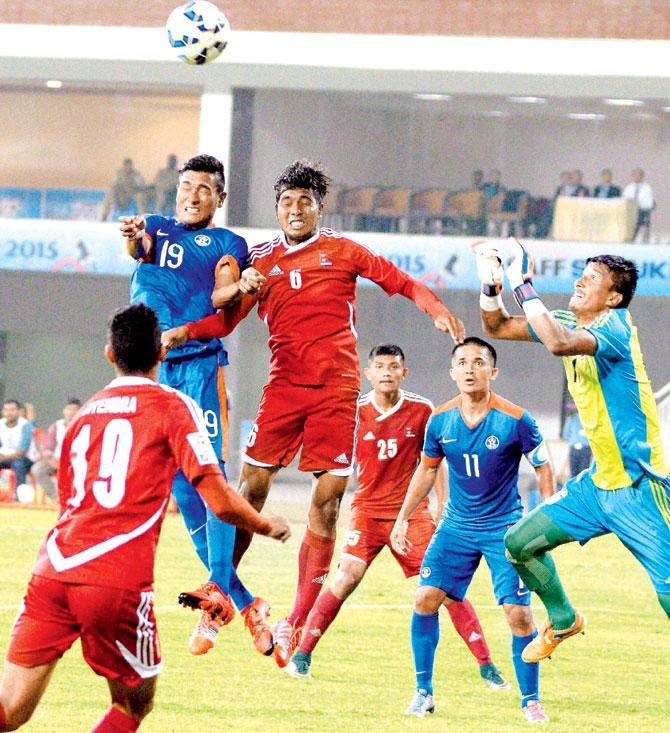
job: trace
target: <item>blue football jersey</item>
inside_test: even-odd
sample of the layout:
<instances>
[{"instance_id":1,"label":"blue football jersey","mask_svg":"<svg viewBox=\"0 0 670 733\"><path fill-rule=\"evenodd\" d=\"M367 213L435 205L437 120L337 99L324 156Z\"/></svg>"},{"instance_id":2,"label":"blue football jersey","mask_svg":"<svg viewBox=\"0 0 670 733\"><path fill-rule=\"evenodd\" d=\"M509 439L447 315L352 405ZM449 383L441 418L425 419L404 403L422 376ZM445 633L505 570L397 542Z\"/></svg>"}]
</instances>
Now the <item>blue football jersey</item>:
<instances>
[{"instance_id":1,"label":"blue football jersey","mask_svg":"<svg viewBox=\"0 0 670 733\"><path fill-rule=\"evenodd\" d=\"M487 414L474 425L468 425L460 412L461 396L456 397L435 410L428 423L424 445L424 456L435 459L446 457L449 471L449 498L444 510L443 521L458 527L494 528L517 521L522 516L522 507L518 489L518 473L521 457L538 447L543 440L535 420L528 412L491 392Z\"/></svg>"},{"instance_id":2,"label":"blue football jersey","mask_svg":"<svg viewBox=\"0 0 670 733\"><path fill-rule=\"evenodd\" d=\"M245 268L248 248L243 238L229 230L219 227L194 229L171 218L150 214L146 219L146 233L151 238L153 245L147 258L137 263L130 282L130 302L142 302L157 311L162 331L214 314L215 310L211 302L211 296L219 263L228 263L238 275ZM178 359L206 351L217 351L223 347L217 338L207 343L192 340L168 353L168 359Z\"/></svg>"}]
</instances>

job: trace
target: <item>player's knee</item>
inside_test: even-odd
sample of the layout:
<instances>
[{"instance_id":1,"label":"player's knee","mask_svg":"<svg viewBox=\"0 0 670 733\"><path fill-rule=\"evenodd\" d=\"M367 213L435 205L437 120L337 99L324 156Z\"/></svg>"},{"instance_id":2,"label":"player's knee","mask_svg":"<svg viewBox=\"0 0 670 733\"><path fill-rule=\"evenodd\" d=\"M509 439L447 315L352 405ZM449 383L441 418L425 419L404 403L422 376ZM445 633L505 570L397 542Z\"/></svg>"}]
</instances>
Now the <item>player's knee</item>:
<instances>
[{"instance_id":1,"label":"player's knee","mask_svg":"<svg viewBox=\"0 0 670 733\"><path fill-rule=\"evenodd\" d=\"M523 562L522 557L524 553L524 545L521 538L521 534L518 530L518 525L513 525L506 533L504 537L504 542L507 558L512 562Z\"/></svg>"},{"instance_id":2,"label":"player's knee","mask_svg":"<svg viewBox=\"0 0 670 733\"><path fill-rule=\"evenodd\" d=\"M36 705L31 703L25 704L13 704L8 701L2 700L2 705L5 717L5 726L0 730L7 731L13 731L18 729L29 721L35 709Z\"/></svg>"},{"instance_id":3,"label":"player's knee","mask_svg":"<svg viewBox=\"0 0 670 733\"><path fill-rule=\"evenodd\" d=\"M440 589L429 586L419 586L415 592L414 605L414 611L419 614L425 615L435 613L439 608L443 601L446 594Z\"/></svg>"},{"instance_id":4,"label":"player's knee","mask_svg":"<svg viewBox=\"0 0 670 733\"><path fill-rule=\"evenodd\" d=\"M527 636L531 634L535 631L535 627L530 606L525 606L514 604L505 604L505 612L510 629L515 636Z\"/></svg>"}]
</instances>

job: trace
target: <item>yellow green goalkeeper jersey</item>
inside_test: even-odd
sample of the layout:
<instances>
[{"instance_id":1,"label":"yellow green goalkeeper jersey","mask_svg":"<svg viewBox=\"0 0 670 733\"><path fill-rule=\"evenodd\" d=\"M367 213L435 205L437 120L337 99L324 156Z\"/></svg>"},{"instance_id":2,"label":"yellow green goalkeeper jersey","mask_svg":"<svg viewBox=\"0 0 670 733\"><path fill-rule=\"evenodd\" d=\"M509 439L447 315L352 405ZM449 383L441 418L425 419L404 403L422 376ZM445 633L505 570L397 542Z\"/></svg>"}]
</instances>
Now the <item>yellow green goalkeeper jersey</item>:
<instances>
[{"instance_id":1,"label":"yellow green goalkeeper jersey","mask_svg":"<svg viewBox=\"0 0 670 733\"><path fill-rule=\"evenodd\" d=\"M595 459L591 470L593 482L601 489L613 490L633 485L644 475L663 479L668 473L656 403L644 363L635 326L627 309L613 309L594 320L587 328L597 341L595 356L583 355L562 357L570 390ZM566 310L557 310L552 312L553 317L568 329L578 328L576 314ZM535 340L539 339L529 324L529 331Z\"/></svg>"}]
</instances>

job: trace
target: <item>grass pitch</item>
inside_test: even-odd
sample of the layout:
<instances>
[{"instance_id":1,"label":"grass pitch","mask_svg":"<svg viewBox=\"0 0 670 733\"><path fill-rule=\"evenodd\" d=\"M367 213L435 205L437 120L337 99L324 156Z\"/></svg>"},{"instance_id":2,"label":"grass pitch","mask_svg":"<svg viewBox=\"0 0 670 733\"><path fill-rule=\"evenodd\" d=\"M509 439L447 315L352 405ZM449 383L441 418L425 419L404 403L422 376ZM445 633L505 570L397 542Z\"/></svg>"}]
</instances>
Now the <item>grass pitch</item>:
<instances>
[{"instance_id":1,"label":"grass pitch","mask_svg":"<svg viewBox=\"0 0 670 733\"><path fill-rule=\"evenodd\" d=\"M311 682L292 679L255 651L239 616L220 633L215 650L200 658L191 657L185 648L197 615L175 605L178 592L196 585L206 577L178 516L169 515L165 522L156 567L156 607L165 667L158 684L156 706L140 730L166 733L181 731L324 731L377 733L413 730L500 733L524 730L511 660L510 636L501 611L494 604L488 570L481 566L468 593L480 616L495 662L514 687L513 692L490 692L479 679L477 666L443 611L435 674L436 714L423 720L402 717L414 688L409 633L410 607L415 581L406 581L389 553L381 554L314 653ZM667 623L644 571L616 539L607 536L581 548L574 544L554 552L568 595L588 615L588 633L564 643L551 661L542 662L541 685L543 700L554 733L618 732L633 730L637 733L669 731L670 675L668 668L670 641ZM76 644L59 664L35 716L23 730L44 733L88 731L109 705L106 683L86 667ZM252 591L272 602L274 619L287 612L293 597L297 566L296 553L304 528L307 495L274 487L267 511L286 513L294 520L293 537L285 546L258 537L242 564L241 575ZM55 519L54 512L4 508L0 512L0 573L4 591L0 614L0 652L4 656L10 629L32 567L38 544ZM542 607L535 606L536 620L544 618Z\"/></svg>"}]
</instances>

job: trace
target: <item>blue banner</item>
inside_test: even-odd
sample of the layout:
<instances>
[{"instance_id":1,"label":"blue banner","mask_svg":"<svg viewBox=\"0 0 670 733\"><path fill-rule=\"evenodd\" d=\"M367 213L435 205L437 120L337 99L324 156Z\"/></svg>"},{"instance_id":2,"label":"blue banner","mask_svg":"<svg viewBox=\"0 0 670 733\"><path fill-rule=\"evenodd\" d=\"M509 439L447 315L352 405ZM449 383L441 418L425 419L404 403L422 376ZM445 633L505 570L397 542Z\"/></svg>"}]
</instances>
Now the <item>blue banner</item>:
<instances>
[{"instance_id":1,"label":"blue banner","mask_svg":"<svg viewBox=\"0 0 670 733\"><path fill-rule=\"evenodd\" d=\"M134 264L126 254L124 242L114 222L57 221L52 220L0 219L0 265L1 269L127 276L131 274ZM580 275L587 257L605 253L619 254L635 261L641 273L637 293L644 296L670 296L670 247L665 245L595 244L560 242L549 240L524 240L535 261L536 285L539 292L566 294L573 292L574 281ZM408 274L434 288L478 290L479 286L474 257L468 248L474 238L358 232L350 236L388 258ZM258 229L236 229L251 245L272 239L277 231ZM362 285L370 285L369 281L361 280Z\"/></svg>"}]
</instances>

